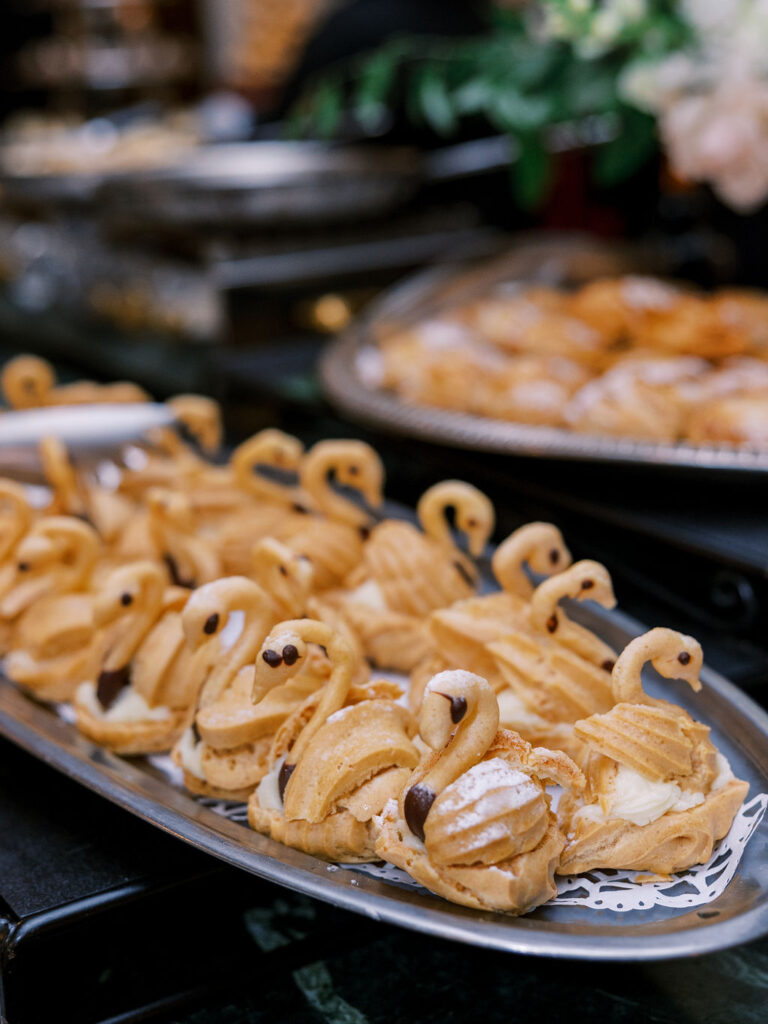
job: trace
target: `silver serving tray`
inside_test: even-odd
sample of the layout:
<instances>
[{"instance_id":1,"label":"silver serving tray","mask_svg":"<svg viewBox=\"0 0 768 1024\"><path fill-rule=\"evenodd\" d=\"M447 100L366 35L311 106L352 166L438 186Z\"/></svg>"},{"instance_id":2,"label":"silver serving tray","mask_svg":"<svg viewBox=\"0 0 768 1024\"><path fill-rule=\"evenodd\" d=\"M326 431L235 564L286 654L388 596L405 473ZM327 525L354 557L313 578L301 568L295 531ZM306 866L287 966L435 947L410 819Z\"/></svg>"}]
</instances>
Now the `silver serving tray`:
<instances>
[{"instance_id":1,"label":"silver serving tray","mask_svg":"<svg viewBox=\"0 0 768 1024\"><path fill-rule=\"evenodd\" d=\"M703 907L680 911L661 908L621 913L566 906L541 907L523 919L457 907L421 890L414 891L352 869L346 871L276 843L218 814L174 785L145 759L125 759L109 753L84 738L50 708L38 704L0 677L0 733L45 762L145 820L224 861L283 886L365 916L442 938L510 952L606 961L657 960L704 953L737 945L768 933L768 815L748 843L734 879L719 898ZM768 715L729 681L707 668L701 674L705 689L694 697L684 683L664 683L664 690L710 725L714 742L730 760L736 774L750 782L750 797L768 791ZM580 608L579 619L591 625L617 649L643 630L638 623L624 615ZM663 692L651 682L648 689Z\"/></svg>"},{"instance_id":2,"label":"silver serving tray","mask_svg":"<svg viewBox=\"0 0 768 1024\"><path fill-rule=\"evenodd\" d=\"M176 419L174 411L165 404L145 402L141 403L110 403L56 406L0 413L0 474L24 476L41 470L37 446L45 436L56 436L76 458L95 458L116 454L121 445L142 439L148 431L172 425Z\"/></svg>"},{"instance_id":3,"label":"silver serving tray","mask_svg":"<svg viewBox=\"0 0 768 1024\"><path fill-rule=\"evenodd\" d=\"M455 304L466 301L503 282L533 282L564 286L585 282L591 278L634 271L664 273L657 254L616 246L608 247L588 239L572 236L536 237L519 242L495 261L467 271L467 267L439 267L420 272L386 292L364 315L328 347L320 363L320 377L330 401L355 420L404 435L467 449L530 457L685 468L695 470L761 473L768 471L768 453L727 444L715 445L652 442L578 433L559 428L521 424L404 402L396 394L376 385L362 367L377 356L377 339L386 331L433 316Z\"/></svg>"}]
</instances>

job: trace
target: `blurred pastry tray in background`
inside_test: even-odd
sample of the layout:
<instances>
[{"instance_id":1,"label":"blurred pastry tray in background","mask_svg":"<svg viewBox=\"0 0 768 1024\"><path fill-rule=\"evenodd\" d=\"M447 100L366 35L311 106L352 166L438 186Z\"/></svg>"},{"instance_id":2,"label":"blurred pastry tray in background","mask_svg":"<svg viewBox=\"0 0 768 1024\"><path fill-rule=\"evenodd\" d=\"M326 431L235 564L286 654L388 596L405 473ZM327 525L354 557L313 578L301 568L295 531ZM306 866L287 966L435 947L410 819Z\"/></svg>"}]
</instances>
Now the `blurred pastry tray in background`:
<instances>
[{"instance_id":1,"label":"blurred pastry tray in background","mask_svg":"<svg viewBox=\"0 0 768 1024\"><path fill-rule=\"evenodd\" d=\"M498 419L407 401L382 385L382 358L378 339L438 317L464 303L470 303L504 285L541 285L547 288L570 287L598 279L633 273L665 273L656 253L615 243L609 245L576 235L525 237L497 259L468 267L437 267L419 273L388 291L327 349L319 369L325 391L336 407L352 419L394 433L470 450L541 458L682 468L692 470L758 473L768 471L768 452L730 444L698 444L634 439Z\"/></svg>"}]
</instances>

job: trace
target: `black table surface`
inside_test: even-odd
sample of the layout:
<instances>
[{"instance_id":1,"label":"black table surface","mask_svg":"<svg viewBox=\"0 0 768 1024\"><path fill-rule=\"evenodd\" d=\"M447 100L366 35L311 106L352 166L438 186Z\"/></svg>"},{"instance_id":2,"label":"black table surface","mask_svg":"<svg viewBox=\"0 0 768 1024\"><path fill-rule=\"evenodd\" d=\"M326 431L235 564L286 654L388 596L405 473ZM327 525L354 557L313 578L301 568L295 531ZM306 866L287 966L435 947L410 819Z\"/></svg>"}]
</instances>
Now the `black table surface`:
<instances>
[{"instance_id":1,"label":"black table surface","mask_svg":"<svg viewBox=\"0 0 768 1024\"><path fill-rule=\"evenodd\" d=\"M182 1024L245 1024L290 1022L318 1024L458 1023L572 1019L621 1023L638 1021L762 1024L768 1017L768 938L718 954L655 964L599 964L529 958L468 947L393 928L331 907L225 867L111 805L6 742L0 740L0 919L6 1020L12 1024L146 1020Z\"/></svg>"}]
</instances>

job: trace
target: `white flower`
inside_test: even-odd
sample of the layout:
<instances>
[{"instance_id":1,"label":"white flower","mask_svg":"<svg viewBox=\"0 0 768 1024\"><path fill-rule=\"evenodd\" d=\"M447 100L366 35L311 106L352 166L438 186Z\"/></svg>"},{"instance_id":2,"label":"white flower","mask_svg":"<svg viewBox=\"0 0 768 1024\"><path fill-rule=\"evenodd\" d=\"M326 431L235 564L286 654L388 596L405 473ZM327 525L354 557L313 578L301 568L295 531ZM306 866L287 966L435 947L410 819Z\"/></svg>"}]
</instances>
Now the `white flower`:
<instances>
[{"instance_id":1,"label":"white flower","mask_svg":"<svg viewBox=\"0 0 768 1024\"><path fill-rule=\"evenodd\" d=\"M733 72L720 80L715 89L706 94L679 96L661 113L660 126L672 168L678 174L691 180L708 182L725 201L742 212L751 212L768 198L768 82Z\"/></svg>"},{"instance_id":2,"label":"white flower","mask_svg":"<svg viewBox=\"0 0 768 1024\"><path fill-rule=\"evenodd\" d=\"M647 4L646 0L614 0L614 8L619 15L625 22L630 23L639 21L647 14Z\"/></svg>"}]
</instances>

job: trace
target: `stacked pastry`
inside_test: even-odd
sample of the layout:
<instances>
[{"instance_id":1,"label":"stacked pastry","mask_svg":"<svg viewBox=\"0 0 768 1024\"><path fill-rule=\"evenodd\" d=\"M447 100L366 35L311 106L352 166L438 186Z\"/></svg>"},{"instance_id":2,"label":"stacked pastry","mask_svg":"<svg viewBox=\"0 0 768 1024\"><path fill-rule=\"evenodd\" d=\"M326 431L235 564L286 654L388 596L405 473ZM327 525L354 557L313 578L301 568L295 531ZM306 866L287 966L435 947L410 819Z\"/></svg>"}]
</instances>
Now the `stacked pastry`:
<instances>
[{"instance_id":1,"label":"stacked pastry","mask_svg":"<svg viewBox=\"0 0 768 1024\"><path fill-rule=\"evenodd\" d=\"M694 640L660 628L633 642L620 655L568 615L563 600L616 604L606 568L592 561L573 562L559 530L547 523L527 523L498 546L491 564L500 589L479 595L476 562L494 528L494 507L479 490L457 480L431 486L418 504L418 524L376 516L382 502L383 470L376 451L359 441L321 441L305 453L298 439L267 429L237 448L226 464L214 465L173 435L162 435L147 449L129 451L110 488L77 468L59 442L47 438L40 447L51 496L47 508L31 508L22 486L0 480L0 638L6 675L39 699L72 703L78 728L89 739L123 755L169 752L193 794L247 802L250 825L275 840L332 861L389 860L437 894L472 907L522 914L554 896L556 874L622 867L665 874L708 860L714 843L726 833L747 791L711 742L708 729L674 703L648 697L639 680L644 661L697 687L702 652ZM216 443L214 408L189 396L181 401L199 433ZM408 687L376 675L377 669L411 673ZM547 786L564 791L555 810Z\"/></svg>"},{"instance_id":2,"label":"stacked pastry","mask_svg":"<svg viewBox=\"0 0 768 1024\"><path fill-rule=\"evenodd\" d=\"M517 422L566 428L580 432L667 442L683 439L693 443L729 443L764 449L768 446L768 295L730 288L706 296L649 277L629 277L596 280L571 293L538 286L505 288L449 310L434 319L402 328L388 326L378 341L382 360L377 382L410 402Z\"/></svg>"}]
</instances>

